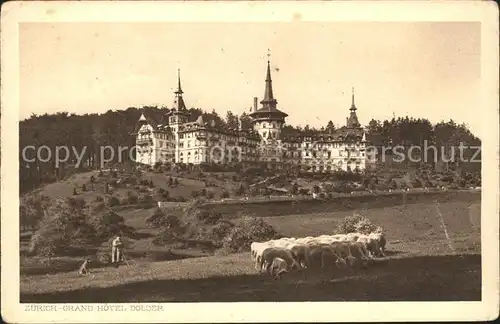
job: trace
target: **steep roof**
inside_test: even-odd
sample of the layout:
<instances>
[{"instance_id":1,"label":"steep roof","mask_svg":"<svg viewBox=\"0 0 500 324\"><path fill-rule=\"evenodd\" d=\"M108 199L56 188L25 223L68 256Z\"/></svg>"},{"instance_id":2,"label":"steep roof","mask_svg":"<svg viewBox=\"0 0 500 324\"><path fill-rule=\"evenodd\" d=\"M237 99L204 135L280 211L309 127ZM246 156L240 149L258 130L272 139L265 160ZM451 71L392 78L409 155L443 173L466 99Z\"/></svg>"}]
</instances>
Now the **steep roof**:
<instances>
[{"instance_id":1,"label":"steep roof","mask_svg":"<svg viewBox=\"0 0 500 324\"><path fill-rule=\"evenodd\" d=\"M168 119L166 116L168 112L168 109L161 109L160 111L156 111L152 110L142 109L141 115L135 126L134 130L132 134L136 134L143 125L146 124L150 125L154 130L158 130L159 125L168 126Z\"/></svg>"},{"instance_id":2,"label":"steep roof","mask_svg":"<svg viewBox=\"0 0 500 324\"><path fill-rule=\"evenodd\" d=\"M282 118L288 116L287 114L281 111L276 108L277 104L277 100L274 97L272 85L271 73L270 68L270 62L268 59L267 66L265 85L265 91L263 100L260 102L263 107L249 114L251 117L258 118L258 116L264 116L268 115L274 117Z\"/></svg>"}]
</instances>

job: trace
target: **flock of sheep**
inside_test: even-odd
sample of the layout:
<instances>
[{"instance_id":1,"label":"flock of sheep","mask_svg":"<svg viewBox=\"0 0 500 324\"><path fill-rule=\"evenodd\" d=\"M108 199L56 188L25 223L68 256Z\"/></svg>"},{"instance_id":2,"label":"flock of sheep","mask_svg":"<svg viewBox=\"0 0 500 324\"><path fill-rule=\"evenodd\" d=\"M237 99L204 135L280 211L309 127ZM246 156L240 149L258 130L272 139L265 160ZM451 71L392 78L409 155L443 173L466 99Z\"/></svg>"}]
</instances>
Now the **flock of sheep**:
<instances>
[{"instance_id":1,"label":"flock of sheep","mask_svg":"<svg viewBox=\"0 0 500 324\"><path fill-rule=\"evenodd\" d=\"M344 268L357 266L366 267L373 262L373 257L385 257L386 238L380 227L376 231L369 234L355 233L328 235L323 235L316 237L294 238L284 238L262 242L253 242L251 245L251 255L252 259L255 263L255 267L260 273L265 272L271 276L278 278L284 273L293 270L299 270L319 268L323 269L326 266L332 266L340 268Z\"/></svg>"}]
</instances>

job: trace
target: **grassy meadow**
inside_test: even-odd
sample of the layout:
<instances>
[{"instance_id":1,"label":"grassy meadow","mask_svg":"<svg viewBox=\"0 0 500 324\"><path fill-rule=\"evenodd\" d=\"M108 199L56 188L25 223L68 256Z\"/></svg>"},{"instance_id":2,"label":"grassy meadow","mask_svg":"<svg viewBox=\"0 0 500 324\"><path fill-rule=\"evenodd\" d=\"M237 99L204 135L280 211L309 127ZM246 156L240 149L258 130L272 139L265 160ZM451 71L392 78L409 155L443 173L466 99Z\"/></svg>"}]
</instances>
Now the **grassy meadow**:
<instances>
[{"instance_id":1,"label":"grassy meadow","mask_svg":"<svg viewBox=\"0 0 500 324\"><path fill-rule=\"evenodd\" d=\"M335 301L350 300L396 301L481 300L480 197L468 200L448 199L387 207L371 208L365 206L361 209L268 216L264 218L285 236L300 237L334 233L339 220L356 212L384 228L388 237L387 256L378 260L372 267L363 270L292 273L287 274L279 281L256 273L248 252L235 254L189 257L151 245L150 238L153 230L145 226L144 219L148 214L147 208L120 212L128 224L144 234L144 238L133 243L133 251L126 252L130 257L127 264L116 269L108 267L91 269L92 276L77 276L78 259L59 261L67 266L52 267L52 271L33 271L38 267L27 260L21 260L20 302L198 302L277 301ZM152 248L169 255L163 259L152 260L138 257L141 251L150 251Z\"/></svg>"}]
</instances>

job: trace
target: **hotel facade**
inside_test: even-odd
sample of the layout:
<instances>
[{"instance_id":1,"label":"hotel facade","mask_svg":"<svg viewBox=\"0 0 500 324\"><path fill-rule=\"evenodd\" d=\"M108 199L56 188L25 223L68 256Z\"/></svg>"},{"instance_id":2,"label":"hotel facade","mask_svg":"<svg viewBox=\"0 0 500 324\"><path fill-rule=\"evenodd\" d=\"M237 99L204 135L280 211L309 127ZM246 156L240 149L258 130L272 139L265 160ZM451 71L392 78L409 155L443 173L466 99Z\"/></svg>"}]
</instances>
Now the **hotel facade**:
<instances>
[{"instance_id":1,"label":"hotel facade","mask_svg":"<svg viewBox=\"0 0 500 324\"><path fill-rule=\"evenodd\" d=\"M253 127L249 129L242 129L240 121L238 129L217 127L214 120L203 120L202 115L195 121L189 122L189 113L183 98L183 92L179 75L177 88L171 109L166 109L158 122L144 111L140 116L133 134L136 138L136 163L150 165L158 163L171 163L192 164L213 163L222 164L235 163L252 164L265 162L270 168L280 168L285 165L295 165L306 171L317 172L331 172L337 170L365 170L367 161L367 146L366 135L358 120L353 92L349 115L344 126L333 131L309 132L285 131L283 128L287 114L277 108L277 101L274 97L271 76L270 61L267 65L264 96L260 103L262 107L258 108L258 99L254 97L254 104L250 115Z\"/></svg>"}]
</instances>

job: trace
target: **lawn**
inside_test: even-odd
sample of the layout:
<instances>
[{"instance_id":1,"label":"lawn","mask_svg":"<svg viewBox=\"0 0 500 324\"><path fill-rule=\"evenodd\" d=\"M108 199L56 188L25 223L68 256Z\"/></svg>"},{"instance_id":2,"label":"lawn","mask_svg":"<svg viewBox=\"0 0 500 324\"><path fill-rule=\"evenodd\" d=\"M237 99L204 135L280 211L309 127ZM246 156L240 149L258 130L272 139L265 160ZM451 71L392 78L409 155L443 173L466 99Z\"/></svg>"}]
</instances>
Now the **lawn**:
<instances>
[{"instance_id":1,"label":"lawn","mask_svg":"<svg viewBox=\"0 0 500 324\"><path fill-rule=\"evenodd\" d=\"M388 237L388 255L368 269L350 272L292 273L277 281L257 274L251 262L249 253L194 258L171 261L151 262L135 260L119 268L107 268L93 269L94 277L79 277L75 271L42 275L21 275L21 302L147 302L232 301L322 301L345 300L416 300L481 300L480 211L480 202L445 201L438 204L418 203L386 208L365 209L356 211L385 229ZM334 233L338 220L348 215L352 215L353 211L334 211L325 213L265 217L278 231L288 236L302 236ZM131 213L127 219L139 223L139 213ZM445 224L447 236L441 222Z\"/></svg>"}]
</instances>

